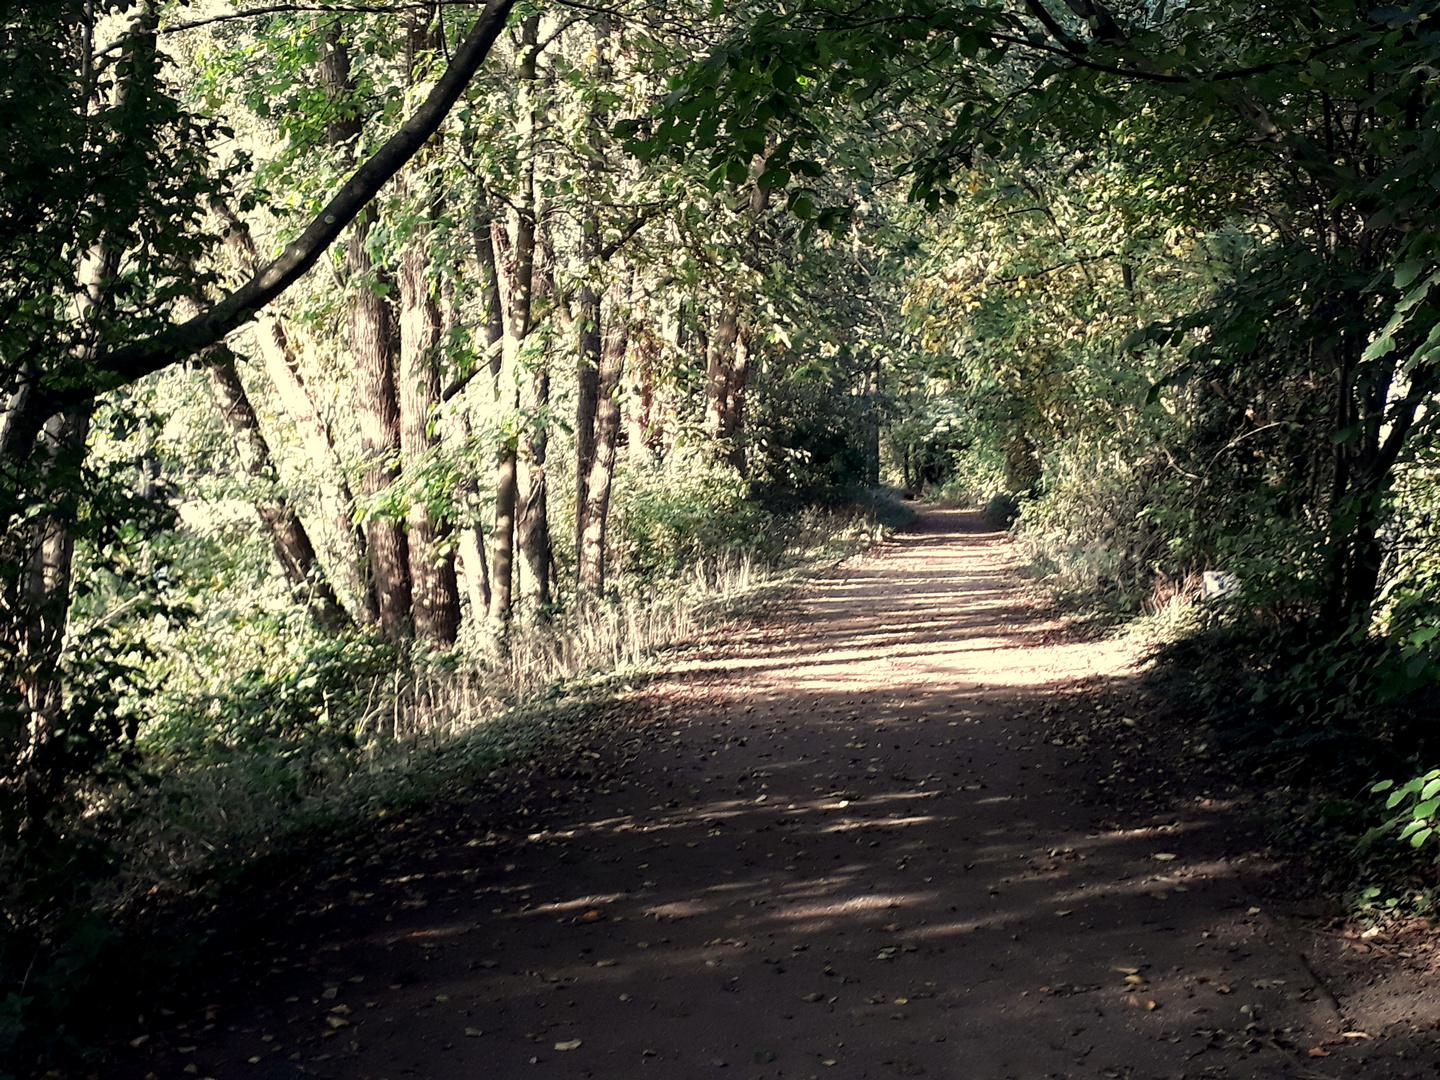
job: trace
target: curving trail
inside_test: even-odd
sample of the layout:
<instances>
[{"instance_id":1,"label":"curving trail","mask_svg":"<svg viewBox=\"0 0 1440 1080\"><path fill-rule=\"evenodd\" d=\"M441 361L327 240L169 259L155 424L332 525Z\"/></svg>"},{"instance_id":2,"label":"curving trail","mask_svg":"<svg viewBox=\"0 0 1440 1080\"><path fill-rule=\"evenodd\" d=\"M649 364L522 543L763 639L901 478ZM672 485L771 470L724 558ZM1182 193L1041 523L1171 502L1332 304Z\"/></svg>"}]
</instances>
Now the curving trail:
<instances>
[{"instance_id":1,"label":"curving trail","mask_svg":"<svg viewBox=\"0 0 1440 1080\"><path fill-rule=\"evenodd\" d=\"M963 1080L1387 1077L1434 1076L1434 1033L1440 1003L1407 1002L1403 1037L1343 1038L1359 1023L1385 1023L1385 1002L1332 992L1317 941L1262 894L1272 870L1221 798L1187 791L1183 805L1142 804L1126 741L1160 720L1126 713L1133 658L1117 645L1077 640L1027 602L1010 569L1005 541L972 512L929 511L908 531L796 594L783 613L679 659L670 675L627 701L624 722L548 771L510 770L466 810L402 826L325 880L307 882L253 945L257 974L217 993L210 1017L183 1017L113 1074L269 1078L762 1078L935 1076ZM1079 711L1090 729L1065 722Z\"/></svg>"}]
</instances>

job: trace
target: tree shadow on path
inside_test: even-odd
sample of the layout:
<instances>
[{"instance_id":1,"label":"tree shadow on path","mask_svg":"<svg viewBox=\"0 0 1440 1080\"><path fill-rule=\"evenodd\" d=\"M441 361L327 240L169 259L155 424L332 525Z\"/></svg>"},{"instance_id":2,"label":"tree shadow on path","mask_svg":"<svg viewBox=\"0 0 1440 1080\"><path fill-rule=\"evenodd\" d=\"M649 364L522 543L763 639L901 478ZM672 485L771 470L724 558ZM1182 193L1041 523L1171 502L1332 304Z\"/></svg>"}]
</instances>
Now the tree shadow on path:
<instances>
[{"instance_id":1,"label":"tree shadow on path","mask_svg":"<svg viewBox=\"0 0 1440 1080\"><path fill-rule=\"evenodd\" d=\"M1005 540L973 512L928 511L909 532L797 593L775 617L687 657L626 705L632 723L575 752L587 768L504 774L465 811L401 824L325 880L309 882L256 942L261 974L218 992L210 1022L187 1016L114 1074L272 1078L795 1077L1109 1078L1410 1076L1397 1054L1425 1048L1428 1035L1403 1041L1350 1038L1334 997L1315 979L1291 926L1256 897L1270 869L1220 798L1120 824L1096 807L1097 777L1113 791L1126 782L1123 739L1107 762L1057 720L1074 708L1098 710L1116 727L1157 721L1122 714L1135 660L1120 644L1075 640L1026 601L1009 565Z\"/></svg>"}]
</instances>

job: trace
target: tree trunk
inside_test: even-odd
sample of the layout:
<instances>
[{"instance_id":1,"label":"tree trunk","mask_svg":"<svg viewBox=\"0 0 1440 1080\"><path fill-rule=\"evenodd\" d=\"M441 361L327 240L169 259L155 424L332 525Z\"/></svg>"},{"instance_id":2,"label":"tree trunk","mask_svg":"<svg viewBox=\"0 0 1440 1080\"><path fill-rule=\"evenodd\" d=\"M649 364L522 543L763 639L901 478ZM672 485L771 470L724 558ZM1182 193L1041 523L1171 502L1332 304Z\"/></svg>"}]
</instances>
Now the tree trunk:
<instances>
[{"instance_id":1,"label":"tree trunk","mask_svg":"<svg viewBox=\"0 0 1440 1080\"><path fill-rule=\"evenodd\" d=\"M539 15L530 15L520 23L520 48L517 58L517 109L522 172L519 196L512 217L513 238L510 248L512 270L509 310L505 323L504 356L506 365L515 373L521 346L531 330L536 227L534 179L535 127L536 120L533 96L538 73L538 44ZM519 483L518 441L506 440L501 450L496 470L496 522L493 537L491 620L501 627L508 623L513 615L516 518L520 500ZM518 390L514 398L514 408L519 408ZM500 394L500 383L497 379L497 398Z\"/></svg>"},{"instance_id":2,"label":"tree trunk","mask_svg":"<svg viewBox=\"0 0 1440 1080\"><path fill-rule=\"evenodd\" d=\"M347 245L346 264L355 287L350 297L352 370L361 441L365 459L361 489L368 499L383 493L397 477L395 464L399 449L399 420L395 381L393 326L389 302L375 291L380 277L363 245L370 223L368 217L357 221ZM381 631L392 639L409 635L412 598L407 538L398 520L386 514L378 514L366 523L371 570Z\"/></svg>"},{"instance_id":3,"label":"tree trunk","mask_svg":"<svg viewBox=\"0 0 1440 1080\"><path fill-rule=\"evenodd\" d=\"M439 401L440 375L437 356L440 333L440 313L427 281L429 227L417 227L401 257L399 274L401 304L399 385L400 451L407 470L417 468L438 443L431 430L432 413ZM412 586L412 613L415 635L433 646L446 649L454 644L459 626L459 600L453 553L444 543L448 530L433 518L425 493L412 491L407 512L408 567Z\"/></svg>"},{"instance_id":4,"label":"tree trunk","mask_svg":"<svg viewBox=\"0 0 1440 1080\"><path fill-rule=\"evenodd\" d=\"M710 433L722 446L724 455L729 458L731 449L728 442L732 435L731 422L735 414L731 402L733 373L739 340L738 301L734 296L726 296L722 302L714 333L709 336L707 366L707 424Z\"/></svg>"},{"instance_id":5,"label":"tree trunk","mask_svg":"<svg viewBox=\"0 0 1440 1080\"><path fill-rule=\"evenodd\" d=\"M537 418L524 436L521 448L526 474L525 493L518 512L518 542L531 572L536 604L542 609L551 603L550 583L552 575L553 552L548 523L548 486L546 464L548 449L548 428L542 418L550 402L550 378L547 366L542 366L534 375L534 402Z\"/></svg>"},{"instance_id":6,"label":"tree trunk","mask_svg":"<svg viewBox=\"0 0 1440 1080\"><path fill-rule=\"evenodd\" d=\"M516 505L518 488L517 457L514 447L510 447L501 453L497 466L496 487L495 523L492 538L492 579L489 618L499 629L509 623L513 609L513 565Z\"/></svg>"},{"instance_id":7,"label":"tree trunk","mask_svg":"<svg viewBox=\"0 0 1440 1080\"><path fill-rule=\"evenodd\" d=\"M384 283L383 271L375 265L364 245L374 219L373 210L367 209L356 218L347 241L340 274L349 288L350 336L355 403L365 461L361 481L362 493L369 499L381 494L396 477L395 463L399 450L399 423L394 370L395 334L389 302L375 290ZM392 516L372 516L365 525L370 575L379 627L384 634L395 639L409 634L412 593L408 563L408 547L403 529ZM319 63L321 77L336 113L327 131L327 142L337 149L342 167L348 167L355 158L355 141L362 129L358 111L349 100L354 92L348 48L341 35L338 21L328 22Z\"/></svg>"},{"instance_id":8,"label":"tree trunk","mask_svg":"<svg viewBox=\"0 0 1440 1080\"><path fill-rule=\"evenodd\" d=\"M600 295L588 281L577 291L577 397L575 427L576 459L575 537L577 560L583 545L584 509L587 504L589 476L594 464L596 447L595 432L600 380L601 346L600 318L601 314ZM588 263L597 246L598 223L593 218L587 222L582 254Z\"/></svg>"},{"instance_id":9,"label":"tree trunk","mask_svg":"<svg viewBox=\"0 0 1440 1080\"><path fill-rule=\"evenodd\" d=\"M320 565L307 530L284 496L272 494L255 502L255 508L270 537L277 560L291 588L304 597L313 617L320 626L332 632L339 632L352 624ZM274 468L270 449L233 363L227 360L210 364L206 369L206 376L236 449L239 466L245 475L274 482Z\"/></svg>"},{"instance_id":10,"label":"tree trunk","mask_svg":"<svg viewBox=\"0 0 1440 1080\"><path fill-rule=\"evenodd\" d=\"M621 415L617 393L628 345L626 314L620 307L620 288L611 287L613 300L601 350L594 427L594 453L586 484L586 495L580 519L579 583L582 596L601 597L604 591L606 530Z\"/></svg>"}]
</instances>

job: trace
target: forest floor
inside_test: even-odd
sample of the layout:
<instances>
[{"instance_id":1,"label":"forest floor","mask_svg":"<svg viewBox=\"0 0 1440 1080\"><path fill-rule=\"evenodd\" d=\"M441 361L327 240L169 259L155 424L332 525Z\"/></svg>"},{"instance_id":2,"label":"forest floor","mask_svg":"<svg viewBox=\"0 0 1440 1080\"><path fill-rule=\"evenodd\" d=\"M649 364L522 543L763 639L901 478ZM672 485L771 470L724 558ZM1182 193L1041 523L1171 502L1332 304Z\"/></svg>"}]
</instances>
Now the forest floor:
<instances>
[{"instance_id":1,"label":"forest floor","mask_svg":"<svg viewBox=\"0 0 1440 1080\"><path fill-rule=\"evenodd\" d=\"M103 1075L117 1080L333 1078L821 1078L827 1080L925 1075L963 1080L1433 1077L1440 1066L1440 979L1423 940L1368 936L1308 895L1304 867L1267 847L1253 794L1224 776L1137 687L1136 649L1067 625L1015 577L1007 542L975 512L928 510L906 531L803 588L770 615L678 654L666 675L630 693L574 744L503 770L446 806L393 823L297 867L227 916L227 949L190 1003L124 1034Z\"/></svg>"}]
</instances>

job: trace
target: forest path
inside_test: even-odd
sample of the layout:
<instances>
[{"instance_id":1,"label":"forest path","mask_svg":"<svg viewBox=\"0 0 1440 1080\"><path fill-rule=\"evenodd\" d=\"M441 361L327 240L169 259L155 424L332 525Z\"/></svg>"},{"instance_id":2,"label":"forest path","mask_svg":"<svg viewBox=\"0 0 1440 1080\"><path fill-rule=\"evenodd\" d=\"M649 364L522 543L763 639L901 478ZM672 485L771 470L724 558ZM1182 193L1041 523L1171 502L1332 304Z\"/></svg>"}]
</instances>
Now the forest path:
<instances>
[{"instance_id":1,"label":"forest path","mask_svg":"<svg viewBox=\"0 0 1440 1080\"><path fill-rule=\"evenodd\" d=\"M1358 1022L1312 974L1314 940L1260 897L1271 870L1224 801L1188 792L1180 809L1161 805L1125 763L1136 716L1125 716L1132 657L1116 644L1079 640L1030 603L1011 570L1006 541L973 512L930 510L908 530L798 592L780 614L681 657L670 674L624 703L624 721L562 761L511 767L463 810L411 821L302 887L242 956L228 990L218 978L206 1032L198 1013L143 1047L122 1074L230 1078L615 1078L871 1078L925 1075L962 1080L1405 1077L1433 1070L1433 1033L1416 1031L1415 1001L1405 1004L1406 1037L1342 1038Z\"/></svg>"}]
</instances>

